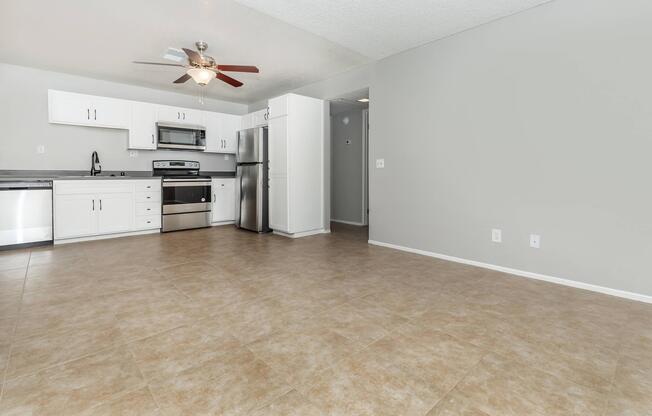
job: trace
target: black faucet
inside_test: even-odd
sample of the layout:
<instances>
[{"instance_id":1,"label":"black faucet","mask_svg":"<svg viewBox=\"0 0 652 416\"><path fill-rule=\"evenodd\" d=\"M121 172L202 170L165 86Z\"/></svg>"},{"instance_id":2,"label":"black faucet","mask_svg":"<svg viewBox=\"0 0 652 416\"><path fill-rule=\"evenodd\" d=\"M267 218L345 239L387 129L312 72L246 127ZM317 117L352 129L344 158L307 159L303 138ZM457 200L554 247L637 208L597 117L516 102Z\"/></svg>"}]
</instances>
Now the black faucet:
<instances>
[{"instance_id":1,"label":"black faucet","mask_svg":"<svg viewBox=\"0 0 652 416\"><path fill-rule=\"evenodd\" d=\"M101 165L99 159L99 157L97 151L93 151L92 155L91 156L91 165L90 174L91 176L95 176L101 173Z\"/></svg>"}]
</instances>

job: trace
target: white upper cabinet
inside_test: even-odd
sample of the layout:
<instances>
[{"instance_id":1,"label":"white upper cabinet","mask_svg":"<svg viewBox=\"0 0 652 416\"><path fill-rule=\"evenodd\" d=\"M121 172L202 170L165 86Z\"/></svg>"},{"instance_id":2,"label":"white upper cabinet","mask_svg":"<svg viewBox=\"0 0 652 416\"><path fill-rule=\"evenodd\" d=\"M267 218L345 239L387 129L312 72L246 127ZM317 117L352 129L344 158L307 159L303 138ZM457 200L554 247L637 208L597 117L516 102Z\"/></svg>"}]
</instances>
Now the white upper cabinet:
<instances>
[{"instance_id":1,"label":"white upper cabinet","mask_svg":"<svg viewBox=\"0 0 652 416\"><path fill-rule=\"evenodd\" d=\"M242 130L256 127L267 126L269 118L269 111L266 107L266 109L260 110L255 112L249 113L243 116L242 117Z\"/></svg>"},{"instance_id":2,"label":"white upper cabinet","mask_svg":"<svg viewBox=\"0 0 652 416\"><path fill-rule=\"evenodd\" d=\"M131 104L129 101L104 97L100 97L74 93L52 90L48 90L49 123L80 125L110 128L128 129L131 121Z\"/></svg>"},{"instance_id":3,"label":"white upper cabinet","mask_svg":"<svg viewBox=\"0 0 652 416\"><path fill-rule=\"evenodd\" d=\"M268 118L270 119L284 116L288 114L290 98L290 94L287 94L282 96L273 98L269 100L268 111Z\"/></svg>"},{"instance_id":4,"label":"white upper cabinet","mask_svg":"<svg viewBox=\"0 0 652 416\"><path fill-rule=\"evenodd\" d=\"M197 110L170 106L158 106L158 114L157 121L162 122L168 122L192 125L203 125L204 122L203 117L203 113L201 110Z\"/></svg>"},{"instance_id":5,"label":"white upper cabinet","mask_svg":"<svg viewBox=\"0 0 652 416\"><path fill-rule=\"evenodd\" d=\"M153 104L137 102L132 102L132 118L129 132L128 149L154 150L157 148L156 137L157 133L156 128L157 106Z\"/></svg>"},{"instance_id":6,"label":"white upper cabinet","mask_svg":"<svg viewBox=\"0 0 652 416\"><path fill-rule=\"evenodd\" d=\"M204 124L206 128L206 147L205 152L214 153L235 153L237 144L237 131L240 130L241 122L241 116L220 113L204 112Z\"/></svg>"}]
</instances>

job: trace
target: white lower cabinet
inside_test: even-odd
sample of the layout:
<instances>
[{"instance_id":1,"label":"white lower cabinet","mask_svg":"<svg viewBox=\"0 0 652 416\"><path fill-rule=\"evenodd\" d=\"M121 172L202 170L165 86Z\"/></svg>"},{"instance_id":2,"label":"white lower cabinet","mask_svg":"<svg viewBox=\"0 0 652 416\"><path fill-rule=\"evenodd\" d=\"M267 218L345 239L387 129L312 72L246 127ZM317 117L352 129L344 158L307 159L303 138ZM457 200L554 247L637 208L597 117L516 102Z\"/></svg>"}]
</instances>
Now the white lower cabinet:
<instances>
[{"instance_id":1,"label":"white lower cabinet","mask_svg":"<svg viewBox=\"0 0 652 416\"><path fill-rule=\"evenodd\" d=\"M96 236L127 233L137 231L155 230L160 228L160 199L161 185L160 180L63 180L54 182L54 238L57 243L68 239L89 238ZM146 189L148 192L138 192L139 189Z\"/></svg>"},{"instance_id":2,"label":"white lower cabinet","mask_svg":"<svg viewBox=\"0 0 652 416\"><path fill-rule=\"evenodd\" d=\"M235 220L235 178L214 178L211 185L213 193L212 206L212 223L231 222Z\"/></svg>"},{"instance_id":3,"label":"white lower cabinet","mask_svg":"<svg viewBox=\"0 0 652 416\"><path fill-rule=\"evenodd\" d=\"M288 181L286 176L271 176L269 180L269 225L273 230L287 233L291 232L289 225L288 187Z\"/></svg>"}]
</instances>

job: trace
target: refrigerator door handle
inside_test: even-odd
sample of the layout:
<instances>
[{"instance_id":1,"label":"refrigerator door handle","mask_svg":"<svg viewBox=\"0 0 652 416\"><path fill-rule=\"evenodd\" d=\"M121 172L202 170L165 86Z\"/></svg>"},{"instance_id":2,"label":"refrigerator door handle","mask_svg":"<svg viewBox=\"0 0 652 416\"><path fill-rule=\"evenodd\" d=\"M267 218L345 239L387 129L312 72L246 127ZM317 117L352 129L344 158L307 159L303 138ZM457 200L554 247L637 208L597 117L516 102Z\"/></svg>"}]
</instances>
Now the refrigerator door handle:
<instances>
[{"instance_id":1,"label":"refrigerator door handle","mask_svg":"<svg viewBox=\"0 0 652 416\"><path fill-rule=\"evenodd\" d=\"M257 228L258 232L263 231L263 202L264 204L263 191L264 168L263 164L257 164L257 190L256 188L257 197L256 195L257 201L256 213L257 219Z\"/></svg>"},{"instance_id":2,"label":"refrigerator door handle","mask_svg":"<svg viewBox=\"0 0 652 416\"><path fill-rule=\"evenodd\" d=\"M242 176L241 167L237 165L236 169L235 188L235 223L236 227L240 228L241 224L241 212Z\"/></svg>"}]
</instances>

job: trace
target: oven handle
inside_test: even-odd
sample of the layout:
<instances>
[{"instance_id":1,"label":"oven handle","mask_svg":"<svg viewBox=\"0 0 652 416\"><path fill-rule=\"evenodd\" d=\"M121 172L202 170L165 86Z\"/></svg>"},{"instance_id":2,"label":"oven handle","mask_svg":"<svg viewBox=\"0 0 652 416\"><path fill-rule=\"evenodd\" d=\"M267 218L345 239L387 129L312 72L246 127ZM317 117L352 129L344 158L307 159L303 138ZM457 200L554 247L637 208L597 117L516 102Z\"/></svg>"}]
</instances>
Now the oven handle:
<instances>
[{"instance_id":1,"label":"oven handle","mask_svg":"<svg viewBox=\"0 0 652 416\"><path fill-rule=\"evenodd\" d=\"M210 186L212 181L200 182L194 181L196 182L163 182L163 187L189 187L206 186Z\"/></svg>"}]
</instances>

